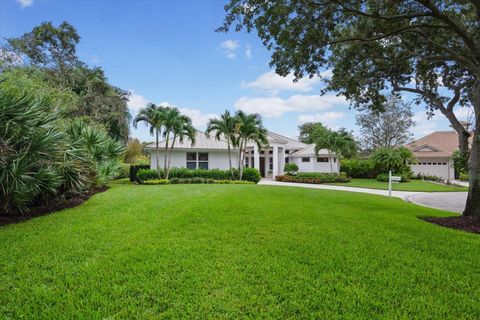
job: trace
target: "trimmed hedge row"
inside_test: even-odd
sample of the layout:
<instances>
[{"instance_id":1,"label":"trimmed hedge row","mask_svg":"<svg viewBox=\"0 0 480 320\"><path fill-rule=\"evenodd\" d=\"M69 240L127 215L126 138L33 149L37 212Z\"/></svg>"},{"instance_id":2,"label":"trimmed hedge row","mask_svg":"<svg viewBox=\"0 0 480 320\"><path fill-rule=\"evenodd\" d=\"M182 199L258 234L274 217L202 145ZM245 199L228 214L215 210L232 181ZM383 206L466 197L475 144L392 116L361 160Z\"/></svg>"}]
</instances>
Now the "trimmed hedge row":
<instances>
[{"instance_id":1,"label":"trimmed hedge row","mask_svg":"<svg viewBox=\"0 0 480 320\"><path fill-rule=\"evenodd\" d=\"M129 172L129 178L131 182L138 182L137 177L137 173L141 170L145 170L150 168L150 165L130 165ZM158 178L158 176L155 177Z\"/></svg>"},{"instance_id":2,"label":"trimmed hedge row","mask_svg":"<svg viewBox=\"0 0 480 320\"><path fill-rule=\"evenodd\" d=\"M350 182L350 180L344 172L337 173L299 173L295 176L291 175L280 175L275 177L276 181L287 182L302 183L321 184L325 183L346 182Z\"/></svg>"},{"instance_id":3,"label":"trimmed hedge row","mask_svg":"<svg viewBox=\"0 0 480 320\"><path fill-rule=\"evenodd\" d=\"M232 180L231 172L228 170L222 170L216 169L206 170L202 169L194 170L183 168L171 168L169 176L170 180L177 178L180 179L190 179L199 178L217 180ZM151 169L142 169L137 172L136 177L136 181L140 183L145 183L146 181L166 178L163 170L158 171ZM260 173L255 168L245 168L243 174L243 180L258 183L261 178ZM234 170L234 176L237 181L238 179L238 170Z\"/></svg>"},{"instance_id":4,"label":"trimmed hedge row","mask_svg":"<svg viewBox=\"0 0 480 320\"><path fill-rule=\"evenodd\" d=\"M374 168L374 163L370 160L354 159L348 160L346 159L341 161L340 171L345 172L348 177L355 178L361 178L372 179L376 177L380 172Z\"/></svg>"},{"instance_id":5,"label":"trimmed hedge row","mask_svg":"<svg viewBox=\"0 0 480 320\"><path fill-rule=\"evenodd\" d=\"M392 173L392 176L399 176L401 177L401 181L399 182L409 182L410 180L410 178L408 174L398 173ZM376 180L382 182L388 182L389 180L389 175L388 173L385 173L377 175Z\"/></svg>"},{"instance_id":6,"label":"trimmed hedge row","mask_svg":"<svg viewBox=\"0 0 480 320\"><path fill-rule=\"evenodd\" d=\"M191 178L193 179L185 178L173 178L169 180L163 179L148 180L143 182L143 184L148 185L155 185L178 184L256 184L250 181L230 180L218 180L198 178Z\"/></svg>"}]
</instances>

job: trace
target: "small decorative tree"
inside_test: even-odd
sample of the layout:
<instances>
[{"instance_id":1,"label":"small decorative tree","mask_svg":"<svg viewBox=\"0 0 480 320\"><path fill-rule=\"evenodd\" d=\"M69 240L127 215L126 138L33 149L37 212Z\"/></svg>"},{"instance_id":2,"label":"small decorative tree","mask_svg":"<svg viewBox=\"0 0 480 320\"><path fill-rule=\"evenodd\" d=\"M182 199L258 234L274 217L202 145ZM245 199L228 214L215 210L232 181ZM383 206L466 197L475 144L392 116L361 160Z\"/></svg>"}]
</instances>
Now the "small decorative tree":
<instances>
[{"instance_id":1,"label":"small decorative tree","mask_svg":"<svg viewBox=\"0 0 480 320\"><path fill-rule=\"evenodd\" d=\"M299 169L297 164L293 163L286 163L284 166L284 170L287 174L288 175L296 175Z\"/></svg>"}]
</instances>

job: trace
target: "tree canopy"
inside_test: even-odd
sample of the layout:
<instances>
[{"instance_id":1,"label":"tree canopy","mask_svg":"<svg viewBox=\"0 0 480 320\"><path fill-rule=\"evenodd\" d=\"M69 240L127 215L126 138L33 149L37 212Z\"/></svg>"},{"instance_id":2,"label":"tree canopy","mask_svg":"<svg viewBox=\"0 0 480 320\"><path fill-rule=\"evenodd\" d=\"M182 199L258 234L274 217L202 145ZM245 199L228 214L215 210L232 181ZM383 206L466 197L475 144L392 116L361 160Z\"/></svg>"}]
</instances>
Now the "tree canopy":
<instances>
[{"instance_id":1,"label":"tree canopy","mask_svg":"<svg viewBox=\"0 0 480 320\"><path fill-rule=\"evenodd\" d=\"M244 28L249 32L255 30L266 47L272 51L271 65L279 75L286 76L292 72L297 79L306 76L321 76L321 71L332 69L332 77L326 80L325 91L334 91L344 96L359 108L366 106L383 111L383 105L391 91L413 93L417 103L425 102L429 114L437 110L444 115L459 135L459 147L461 152L468 152L468 133L458 120L455 111L456 106L472 105L476 115L480 114L480 2L476 0L455 1L447 0L409 0L403 1L385 0L313 1L275 0L271 1L249 0L231 0L225 7L227 14L220 31L227 31L233 26L238 31ZM465 214L480 216L480 131L476 117L476 127L469 160L470 186Z\"/></svg>"}]
</instances>

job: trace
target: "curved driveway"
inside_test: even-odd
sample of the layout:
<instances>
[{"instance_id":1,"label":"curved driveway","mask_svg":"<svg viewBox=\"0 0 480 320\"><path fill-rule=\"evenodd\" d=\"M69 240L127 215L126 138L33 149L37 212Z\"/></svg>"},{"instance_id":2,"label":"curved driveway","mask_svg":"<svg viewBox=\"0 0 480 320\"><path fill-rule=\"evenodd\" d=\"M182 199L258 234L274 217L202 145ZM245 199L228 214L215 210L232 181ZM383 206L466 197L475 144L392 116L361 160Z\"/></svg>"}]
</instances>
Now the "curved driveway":
<instances>
[{"instance_id":1,"label":"curved driveway","mask_svg":"<svg viewBox=\"0 0 480 320\"><path fill-rule=\"evenodd\" d=\"M392 196L396 197L415 204L442 210L462 213L466 200L467 192L422 192L400 191L392 191ZM283 186L319 189L332 190L373 194L377 195L388 196L388 190L384 190L363 188L315 184L281 182L264 179L258 183L261 185Z\"/></svg>"}]
</instances>

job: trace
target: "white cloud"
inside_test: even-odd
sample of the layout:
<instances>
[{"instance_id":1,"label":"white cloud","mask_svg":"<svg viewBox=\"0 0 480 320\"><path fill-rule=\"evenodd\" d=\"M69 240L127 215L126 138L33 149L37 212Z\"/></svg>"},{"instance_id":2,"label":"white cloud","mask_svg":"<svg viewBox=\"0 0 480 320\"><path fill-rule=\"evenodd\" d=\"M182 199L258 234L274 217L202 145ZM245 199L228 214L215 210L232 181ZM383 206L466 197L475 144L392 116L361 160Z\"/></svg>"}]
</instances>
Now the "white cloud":
<instances>
[{"instance_id":1,"label":"white cloud","mask_svg":"<svg viewBox=\"0 0 480 320\"><path fill-rule=\"evenodd\" d=\"M245 54L247 58L251 58L252 56L252 49L250 45L246 45Z\"/></svg>"},{"instance_id":2,"label":"white cloud","mask_svg":"<svg viewBox=\"0 0 480 320\"><path fill-rule=\"evenodd\" d=\"M235 110L242 110L249 113L258 113L267 118L276 118L280 117L287 112L309 112L322 111L330 108L336 105L346 105L348 104L344 98L331 95L319 96L321 95L294 95L287 99L283 99L279 97L257 97L255 98L243 97L236 101L235 106Z\"/></svg>"},{"instance_id":3,"label":"white cloud","mask_svg":"<svg viewBox=\"0 0 480 320\"><path fill-rule=\"evenodd\" d=\"M301 115L298 117L298 121L301 125L302 124L306 122L320 122L325 125L337 128L336 121L344 117L346 113L334 111L333 111L322 113L308 114Z\"/></svg>"},{"instance_id":4,"label":"white cloud","mask_svg":"<svg viewBox=\"0 0 480 320\"><path fill-rule=\"evenodd\" d=\"M28 7L33 5L33 0L17 0L17 4L18 2L22 8Z\"/></svg>"},{"instance_id":5,"label":"white cloud","mask_svg":"<svg viewBox=\"0 0 480 320\"><path fill-rule=\"evenodd\" d=\"M231 59L235 58L237 54L236 52L239 46L239 42L236 40L226 40L221 43L220 46L226 56L226 57Z\"/></svg>"},{"instance_id":6,"label":"white cloud","mask_svg":"<svg viewBox=\"0 0 480 320\"><path fill-rule=\"evenodd\" d=\"M257 89L275 94L276 94L280 91L289 91L308 92L314 89L314 86L318 84L322 80L317 77L311 78L305 77L300 79L296 82L294 82L294 76L290 74L289 76L284 77L277 75L274 71L270 71L261 75L255 80L251 82L246 83L242 83L242 86L245 87Z\"/></svg>"},{"instance_id":7,"label":"white cloud","mask_svg":"<svg viewBox=\"0 0 480 320\"><path fill-rule=\"evenodd\" d=\"M207 124L209 119L218 117L218 115L211 113L207 114L203 114L200 109L185 108L181 108L179 109L181 113L186 115L191 118L193 126L198 129L203 129L205 128Z\"/></svg>"},{"instance_id":8,"label":"white cloud","mask_svg":"<svg viewBox=\"0 0 480 320\"><path fill-rule=\"evenodd\" d=\"M425 110L420 110L414 114L413 118L415 125L411 130L415 137L415 138L419 138L426 135L438 130L438 122L439 118L436 114L429 119L427 114Z\"/></svg>"},{"instance_id":9,"label":"white cloud","mask_svg":"<svg viewBox=\"0 0 480 320\"><path fill-rule=\"evenodd\" d=\"M134 90L130 90L131 95L130 93L128 104L127 105L131 112L134 117L138 110L148 104L150 101L148 100L143 96L139 94L135 93L135 91Z\"/></svg>"}]
</instances>

